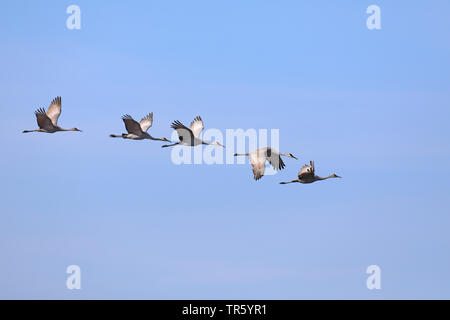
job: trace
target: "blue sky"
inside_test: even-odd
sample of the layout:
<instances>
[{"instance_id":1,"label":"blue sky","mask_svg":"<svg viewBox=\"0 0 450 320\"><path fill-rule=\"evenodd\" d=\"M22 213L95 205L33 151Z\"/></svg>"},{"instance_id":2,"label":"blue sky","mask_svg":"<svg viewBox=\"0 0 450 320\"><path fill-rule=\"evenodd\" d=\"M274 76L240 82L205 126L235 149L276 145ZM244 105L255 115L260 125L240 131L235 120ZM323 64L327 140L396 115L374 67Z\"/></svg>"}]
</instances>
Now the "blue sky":
<instances>
[{"instance_id":1,"label":"blue sky","mask_svg":"<svg viewBox=\"0 0 450 320\"><path fill-rule=\"evenodd\" d=\"M341 1L124 1L2 1L0 5L0 76L2 104L1 133L0 298L80 299L113 298L136 299L337 299L450 298L449 170L450 62L450 3L446 1ZM120 116L126 112L137 118L154 111L153 135L171 137L170 123L177 118L186 124L200 114L207 129L280 129L280 149L298 156L300 160L287 159L285 171L253 181L250 165L173 165L169 149L161 149L159 142L110 139L107 135L125 131ZM83 133L21 134L22 130L36 128L34 109L46 106L55 96L62 95L63 111L58 124L82 129ZM311 184L282 186L277 183L294 178L301 165L315 159L318 175L335 172L344 178ZM382 30L369 31L366 27L366 8L372 4L380 5ZM367 290L365 269L372 264L381 266L381 290ZM73 3L81 7L81 30L66 29L66 8ZM66 267L73 264L81 266L81 290L66 289Z\"/></svg>"}]
</instances>

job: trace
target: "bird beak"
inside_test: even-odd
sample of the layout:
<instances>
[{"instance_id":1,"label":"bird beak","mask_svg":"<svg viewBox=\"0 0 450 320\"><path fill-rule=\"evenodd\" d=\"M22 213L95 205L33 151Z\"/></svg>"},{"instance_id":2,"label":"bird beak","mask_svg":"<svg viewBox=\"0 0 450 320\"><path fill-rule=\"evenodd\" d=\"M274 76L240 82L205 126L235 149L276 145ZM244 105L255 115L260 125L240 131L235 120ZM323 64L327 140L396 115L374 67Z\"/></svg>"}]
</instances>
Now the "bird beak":
<instances>
[{"instance_id":1,"label":"bird beak","mask_svg":"<svg viewBox=\"0 0 450 320\"><path fill-rule=\"evenodd\" d=\"M343 178L340 176L336 175L337 178Z\"/></svg>"},{"instance_id":2,"label":"bird beak","mask_svg":"<svg viewBox=\"0 0 450 320\"><path fill-rule=\"evenodd\" d=\"M298 160L298 158L292 155L293 158L297 160Z\"/></svg>"}]
</instances>

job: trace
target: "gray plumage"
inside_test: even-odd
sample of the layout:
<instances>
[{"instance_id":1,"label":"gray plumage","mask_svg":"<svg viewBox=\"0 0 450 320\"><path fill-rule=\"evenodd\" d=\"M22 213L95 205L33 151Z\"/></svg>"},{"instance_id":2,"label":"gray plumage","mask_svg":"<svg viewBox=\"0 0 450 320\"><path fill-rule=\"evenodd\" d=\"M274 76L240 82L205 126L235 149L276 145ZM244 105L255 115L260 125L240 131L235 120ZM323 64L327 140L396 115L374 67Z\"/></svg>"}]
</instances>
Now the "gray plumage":
<instances>
[{"instance_id":1,"label":"gray plumage","mask_svg":"<svg viewBox=\"0 0 450 320\"><path fill-rule=\"evenodd\" d=\"M310 162L309 166L308 164L303 166L298 173L298 179L293 180L289 182L280 182L280 184L297 183L307 184L322 180L325 180L331 178L342 178L334 173L326 177L322 177L318 176L315 174L315 170L314 161L310 161Z\"/></svg>"},{"instance_id":2,"label":"gray plumage","mask_svg":"<svg viewBox=\"0 0 450 320\"><path fill-rule=\"evenodd\" d=\"M35 111L36 118L39 129L29 130L24 130L23 133L38 132L50 133L54 133L60 131L82 131L76 128L65 129L58 126L57 123L62 110L61 98L59 96L52 100L52 101L46 112L44 108L40 108Z\"/></svg>"},{"instance_id":3,"label":"gray plumage","mask_svg":"<svg viewBox=\"0 0 450 320\"><path fill-rule=\"evenodd\" d=\"M290 157L296 159L298 159L290 153L280 153L276 150L270 147L263 147L265 148L260 148L248 153L244 154L240 154L236 153L234 156L248 156L251 164L255 180L259 180L264 174L265 170L265 164L267 160L274 170L279 170L284 169L285 165L281 157L282 156Z\"/></svg>"},{"instance_id":4,"label":"gray plumage","mask_svg":"<svg viewBox=\"0 0 450 320\"><path fill-rule=\"evenodd\" d=\"M142 140L146 139L151 140L157 140L161 141L170 142L169 140L164 137L160 138L156 138L151 136L147 131L152 126L153 122L153 112L149 113L149 114L142 118L140 122L138 122L131 117L130 115L126 114L121 117L125 125L125 127L128 133L122 133L122 135L117 135L111 134L110 137L115 138L119 138L137 140Z\"/></svg>"},{"instance_id":5,"label":"gray plumage","mask_svg":"<svg viewBox=\"0 0 450 320\"><path fill-rule=\"evenodd\" d=\"M189 129L183 124L180 121L176 120L172 123L171 128L176 130L180 141L169 145L164 145L161 147L168 147L177 145L190 146L195 146L204 144L207 145L212 145L224 147L223 145L216 141L212 142L207 142L203 141L200 137L201 133L204 128L203 119L198 115L191 123Z\"/></svg>"}]
</instances>

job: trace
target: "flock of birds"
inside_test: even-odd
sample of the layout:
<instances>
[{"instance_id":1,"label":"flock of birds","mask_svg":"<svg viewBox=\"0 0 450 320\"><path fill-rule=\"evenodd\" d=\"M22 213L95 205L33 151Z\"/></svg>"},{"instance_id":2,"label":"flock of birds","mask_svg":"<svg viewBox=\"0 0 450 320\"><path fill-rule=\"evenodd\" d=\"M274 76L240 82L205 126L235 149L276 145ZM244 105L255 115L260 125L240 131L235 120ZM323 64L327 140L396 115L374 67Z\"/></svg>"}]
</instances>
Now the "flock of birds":
<instances>
[{"instance_id":1,"label":"flock of birds","mask_svg":"<svg viewBox=\"0 0 450 320\"><path fill-rule=\"evenodd\" d=\"M254 179L258 180L263 176L265 171L266 161L276 170L282 170L285 166L281 156L297 159L292 153L281 153L270 147L264 147L245 154L234 154L234 156L248 156L253 169ZM179 141L175 143L163 145L162 148L178 145L186 146L211 145L225 147L217 141L211 142L205 142L200 137L201 133L204 128L203 120L198 115L191 123L189 128L177 120L172 123L171 128L177 131ZM37 122L39 129L29 130L24 130L23 133L39 132L50 133L54 133L60 131L75 131L82 132L77 128L65 129L58 126L58 120L61 113L61 97L56 97L51 103L47 110L40 108L35 111ZM172 142L165 137L159 138L152 137L147 131L152 126L153 120L153 112L143 117L139 123L127 114L122 117L127 132L120 135L111 134L110 137L137 140L142 140L147 139L168 142ZM310 160L310 163L302 167L298 173L298 178L288 182L281 182L280 184L298 183L307 184L331 178L342 178L335 174L324 177L316 176L314 162Z\"/></svg>"}]
</instances>

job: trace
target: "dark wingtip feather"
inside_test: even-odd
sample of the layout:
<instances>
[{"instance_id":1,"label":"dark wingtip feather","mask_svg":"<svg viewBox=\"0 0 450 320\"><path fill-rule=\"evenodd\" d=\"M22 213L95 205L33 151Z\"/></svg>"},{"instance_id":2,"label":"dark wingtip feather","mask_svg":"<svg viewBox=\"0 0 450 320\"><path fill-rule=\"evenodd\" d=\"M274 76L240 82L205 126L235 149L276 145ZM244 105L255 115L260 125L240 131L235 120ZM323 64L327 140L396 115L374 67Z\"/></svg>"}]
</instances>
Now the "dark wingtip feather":
<instances>
[{"instance_id":1,"label":"dark wingtip feather","mask_svg":"<svg viewBox=\"0 0 450 320\"><path fill-rule=\"evenodd\" d=\"M285 168L285 165L281 157L279 157L279 162L280 160L279 166L279 170L281 170Z\"/></svg>"},{"instance_id":2,"label":"dark wingtip feather","mask_svg":"<svg viewBox=\"0 0 450 320\"><path fill-rule=\"evenodd\" d=\"M35 113L36 115L39 114L45 114L46 113L44 108L40 108L36 109Z\"/></svg>"},{"instance_id":3,"label":"dark wingtip feather","mask_svg":"<svg viewBox=\"0 0 450 320\"><path fill-rule=\"evenodd\" d=\"M55 97L51 102L51 104L61 105L61 97L59 96Z\"/></svg>"},{"instance_id":4,"label":"dark wingtip feather","mask_svg":"<svg viewBox=\"0 0 450 320\"><path fill-rule=\"evenodd\" d=\"M185 127L179 120L175 120L175 122L174 120L171 126L171 128L176 129Z\"/></svg>"}]
</instances>

